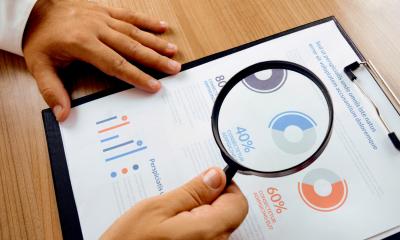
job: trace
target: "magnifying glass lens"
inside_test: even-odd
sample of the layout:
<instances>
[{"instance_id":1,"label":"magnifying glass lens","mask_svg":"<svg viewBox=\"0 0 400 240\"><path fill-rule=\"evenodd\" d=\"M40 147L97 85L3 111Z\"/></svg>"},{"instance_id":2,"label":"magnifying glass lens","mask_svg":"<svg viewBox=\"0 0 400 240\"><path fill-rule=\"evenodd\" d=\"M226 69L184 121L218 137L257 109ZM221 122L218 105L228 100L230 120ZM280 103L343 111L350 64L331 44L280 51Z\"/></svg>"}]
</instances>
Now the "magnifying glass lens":
<instances>
[{"instance_id":1,"label":"magnifying glass lens","mask_svg":"<svg viewBox=\"0 0 400 240\"><path fill-rule=\"evenodd\" d=\"M263 172L276 172L295 167L313 156L323 144L330 129L330 114L327 100L319 86L307 76L295 71L277 68L259 71L248 75L230 89L222 102L218 118L218 130L221 141L230 158L246 168Z\"/></svg>"}]
</instances>

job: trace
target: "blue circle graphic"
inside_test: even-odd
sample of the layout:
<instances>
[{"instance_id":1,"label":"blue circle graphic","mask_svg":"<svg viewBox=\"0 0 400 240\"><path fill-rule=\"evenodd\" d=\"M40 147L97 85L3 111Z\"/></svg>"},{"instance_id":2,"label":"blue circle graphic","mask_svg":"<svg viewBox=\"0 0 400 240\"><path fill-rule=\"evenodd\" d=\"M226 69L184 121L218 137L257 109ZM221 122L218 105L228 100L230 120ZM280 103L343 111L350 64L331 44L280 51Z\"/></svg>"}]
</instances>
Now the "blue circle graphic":
<instances>
[{"instance_id":1,"label":"blue circle graphic","mask_svg":"<svg viewBox=\"0 0 400 240\"><path fill-rule=\"evenodd\" d=\"M287 153L294 154L300 154L305 152L309 150L315 144L316 138L316 131L315 127L317 125L313 119L307 115L303 113L294 111L287 111L289 112L284 112L278 115L273 118L269 125L274 143L283 151ZM302 130L302 138L295 142L289 140L285 135L285 131L289 126L294 126Z\"/></svg>"},{"instance_id":2,"label":"blue circle graphic","mask_svg":"<svg viewBox=\"0 0 400 240\"><path fill-rule=\"evenodd\" d=\"M113 178L117 177L117 173L113 171L114 172L110 172L112 173L110 174L112 178Z\"/></svg>"},{"instance_id":3,"label":"blue circle graphic","mask_svg":"<svg viewBox=\"0 0 400 240\"><path fill-rule=\"evenodd\" d=\"M133 170L138 170L139 169L139 165L138 164L134 164L133 166Z\"/></svg>"}]
</instances>

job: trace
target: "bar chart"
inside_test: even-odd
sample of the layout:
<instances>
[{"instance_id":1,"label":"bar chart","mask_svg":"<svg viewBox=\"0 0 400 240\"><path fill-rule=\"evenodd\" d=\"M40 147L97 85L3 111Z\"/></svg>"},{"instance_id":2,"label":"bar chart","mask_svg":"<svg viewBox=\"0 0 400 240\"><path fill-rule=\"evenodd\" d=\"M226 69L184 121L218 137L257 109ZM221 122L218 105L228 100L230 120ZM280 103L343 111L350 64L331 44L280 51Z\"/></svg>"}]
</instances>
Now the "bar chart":
<instances>
[{"instance_id":1,"label":"bar chart","mask_svg":"<svg viewBox=\"0 0 400 240\"><path fill-rule=\"evenodd\" d=\"M119 116L115 115L102 119L95 122L97 128L97 132L102 149L101 150L104 154L104 161L107 162L123 159L130 156L147 149L142 140L130 138L129 136L123 135L123 133L129 132L128 126L132 125L127 115Z\"/></svg>"}]
</instances>

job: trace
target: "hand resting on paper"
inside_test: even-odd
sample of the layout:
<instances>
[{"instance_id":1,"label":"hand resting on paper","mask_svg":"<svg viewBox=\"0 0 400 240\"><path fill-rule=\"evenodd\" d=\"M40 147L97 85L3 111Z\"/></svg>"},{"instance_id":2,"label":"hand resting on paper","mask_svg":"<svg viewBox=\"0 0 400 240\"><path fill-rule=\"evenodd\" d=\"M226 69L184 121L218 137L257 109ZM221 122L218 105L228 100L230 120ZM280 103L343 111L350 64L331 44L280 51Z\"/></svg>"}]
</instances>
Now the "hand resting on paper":
<instances>
[{"instance_id":1,"label":"hand resting on paper","mask_svg":"<svg viewBox=\"0 0 400 240\"><path fill-rule=\"evenodd\" d=\"M224 191L226 180L224 172L219 168L211 168L204 173L179 188L165 194L147 199L138 203L123 215L103 234L102 239L178 239L189 239L193 240L198 239L227 239L234 230L241 224L248 212L248 204L245 197L234 182Z\"/></svg>"},{"instance_id":2,"label":"hand resting on paper","mask_svg":"<svg viewBox=\"0 0 400 240\"><path fill-rule=\"evenodd\" d=\"M150 33L164 33L168 27L166 23L125 9L107 7L91 2L79 0L38 0L31 13L24 34L23 51L28 68L36 80L38 87L46 102L52 109L58 121L64 121L68 116L70 109L70 99L62 83L57 74L57 69L63 67L76 60L83 61L93 65L109 75L116 77L148 92L157 92L160 88L160 83L127 61L130 60L169 74L175 74L179 72L181 67L180 63L170 59L177 51L176 46Z\"/></svg>"}]
</instances>

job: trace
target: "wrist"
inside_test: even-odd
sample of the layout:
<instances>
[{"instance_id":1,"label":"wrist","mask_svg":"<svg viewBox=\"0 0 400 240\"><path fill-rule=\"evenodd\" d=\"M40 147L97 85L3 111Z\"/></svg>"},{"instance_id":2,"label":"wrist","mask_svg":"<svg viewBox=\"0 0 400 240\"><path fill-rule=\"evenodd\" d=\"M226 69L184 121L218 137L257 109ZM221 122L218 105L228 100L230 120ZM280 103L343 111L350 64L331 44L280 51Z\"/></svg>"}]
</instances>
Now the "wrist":
<instances>
[{"instance_id":1,"label":"wrist","mask_svg":"<svg viewBox=\"0 0 400 240\"><path fill-rule=\"evenodd\" d=\"M55 0L36 0L36 2L33 7L28 18L24 31L22 41L22 50L24 50L25 46L30 35L32 34L39 24L44 19L46 14L51 7L55 4Z\"/></svg>"}]
</instances>

